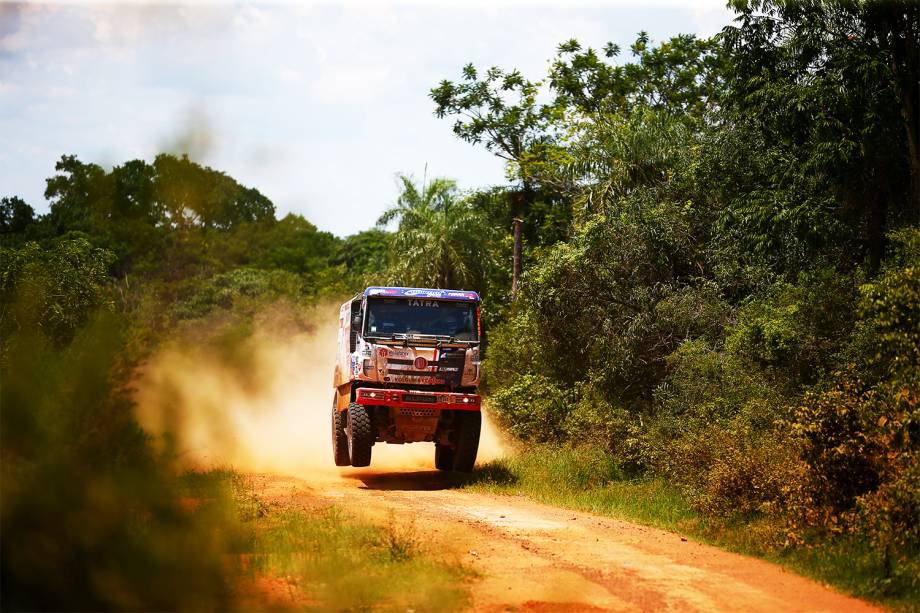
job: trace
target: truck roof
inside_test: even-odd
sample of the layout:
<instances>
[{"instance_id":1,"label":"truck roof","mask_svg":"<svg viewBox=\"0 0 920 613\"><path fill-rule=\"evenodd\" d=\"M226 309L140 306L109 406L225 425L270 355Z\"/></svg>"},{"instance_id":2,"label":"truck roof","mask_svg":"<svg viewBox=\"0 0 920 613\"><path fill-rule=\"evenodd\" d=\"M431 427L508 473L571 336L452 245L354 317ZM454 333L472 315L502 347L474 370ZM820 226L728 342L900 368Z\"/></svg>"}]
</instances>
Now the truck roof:
<instances>
[{"instance_id":1,"label":"truck roof","mask_svg":"<svg viewBox=\"0 0 920 613\"><path fill-rule=\"evenodd\" d=\"M364 292L365 297L373 296L429 298L436 299L465 301L478 302L480 299L479 294L473 291L421 288L389 287L379 287L373 286L367 288Z\"/></svg>"}]
</instances>

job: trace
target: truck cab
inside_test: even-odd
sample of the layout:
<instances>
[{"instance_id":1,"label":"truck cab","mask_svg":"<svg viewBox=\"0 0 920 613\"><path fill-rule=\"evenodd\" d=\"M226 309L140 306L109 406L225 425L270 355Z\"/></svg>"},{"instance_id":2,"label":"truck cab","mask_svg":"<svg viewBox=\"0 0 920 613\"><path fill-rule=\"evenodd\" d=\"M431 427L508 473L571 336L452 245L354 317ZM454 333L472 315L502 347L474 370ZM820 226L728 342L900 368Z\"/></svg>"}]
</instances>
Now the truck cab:
<instances>
[{"instance_id":1,"label":"truck cab","mask_svg":"<svg viewBox=\"0 0 920 613\"><path fill-rule=\"evenodd\" d=\"M481 425L481 402L478 390L480 375L480 300L476 291L391 287L369 287L340 306L337 359L335 368L332 425L334 460L338 466L369 466L374 443L400 444L424 442L435 443L435 466L442 470L471 471L475 462Z\"/></svg>"}]
</instances>

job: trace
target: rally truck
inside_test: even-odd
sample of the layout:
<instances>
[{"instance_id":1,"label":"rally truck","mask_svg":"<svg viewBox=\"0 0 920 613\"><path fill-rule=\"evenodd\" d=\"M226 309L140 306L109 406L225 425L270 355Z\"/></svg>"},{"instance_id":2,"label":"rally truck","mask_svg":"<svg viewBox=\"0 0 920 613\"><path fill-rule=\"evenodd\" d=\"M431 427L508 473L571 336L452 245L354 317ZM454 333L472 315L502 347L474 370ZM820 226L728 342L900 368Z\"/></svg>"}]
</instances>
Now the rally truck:
<instances>
[{"instance_id":1,"label":"rally truck","mask_svg":"<svg viewBox=\"0 0 920 613\"><path fill-rule=\"evenodd\" d=\"M341 306L338 329L338 347L334 378L335 390L332 411L332 440L334 459L336 466L369 467L374 443L401 444L423 442L434 442L436 469L449 471L471 472L477 455L481 426L481 401L477 388L480 378L480 298L475 291L393 287L369 287Z\"/></svg>"}]
</instances>

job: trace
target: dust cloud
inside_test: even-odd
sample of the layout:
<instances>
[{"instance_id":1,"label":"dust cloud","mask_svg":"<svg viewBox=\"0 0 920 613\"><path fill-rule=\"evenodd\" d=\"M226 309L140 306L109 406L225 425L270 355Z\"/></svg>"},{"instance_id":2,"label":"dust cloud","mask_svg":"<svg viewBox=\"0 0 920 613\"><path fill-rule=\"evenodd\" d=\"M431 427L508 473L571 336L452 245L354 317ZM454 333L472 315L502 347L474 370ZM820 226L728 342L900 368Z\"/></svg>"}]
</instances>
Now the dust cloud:
<instances>
[{"instance_id":1,"label":"dust cloud","mask_svg":"<svg viewBox=\"0 0 920 613\"><path fill-rule=\"evenodd\" d=\"M278 324L278 313L258 317L252 334L231 344L183 340L171 343L151 358L141 369L134 386L140 424L175 453L180 467L201 469L227 467L243 471L269 472L305 478L347 474L358 469L336 467L332 460L330 418L333 396L332 380L336 348L338 305L324 305L306 316L313 325L294 327ZM430 443L394 445L375 444L371 470L434 469L434 446ZM489 461L503 455L503 445L497 429L486 418L480 443L479 462Z\"/></svg>"}]
</instances>

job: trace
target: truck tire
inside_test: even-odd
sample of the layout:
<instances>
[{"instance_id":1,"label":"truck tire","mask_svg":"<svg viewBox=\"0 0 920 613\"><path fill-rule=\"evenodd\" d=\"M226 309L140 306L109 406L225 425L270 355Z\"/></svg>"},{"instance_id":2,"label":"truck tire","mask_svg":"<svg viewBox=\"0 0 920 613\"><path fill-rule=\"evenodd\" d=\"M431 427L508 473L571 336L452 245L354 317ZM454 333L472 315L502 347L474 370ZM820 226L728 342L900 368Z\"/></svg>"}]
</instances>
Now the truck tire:
<instances>
[{"instance_id":1,"label":"truck tire","mask_svg":"<svg viewBox=\"0 0 920 613\"><path fill-rule=\"evenodd\" d=\"M351 466L358 467L365 467L370 465L372 449L375 437L373 432L371 416L365 406L355 403L351 403L347 411L347 432L348 450Z\"/></svg>"},{"instance_id":2,"label":"truck tire","mask_svg":"<svg viewBox=\"0 0 920 613\"><path fill-rule=\"evenodd\" d=\"M335 400L332 409L332 444L335 466L350 466L350 460L346 428L346 416L344 412L338 410Z\"/></svg>"},{"instance_id":3,"label":"truck tire","mask_svg":"<svg viewBox=\"0 0 920 613\"><path fill-rule=\"evenodd\" d=\"M445 445L439 443L435 443L435 466L438 470L449 471L453 470L455 458L454 449Z\"/></svg>"},{"instance_id":4,"label":"truck tire","mask_svg":"<svg viewBox=\"0 0 920 613\"><path fill-rule=\"evenodd\" d=\"M456 416L457 433L456 437L457 443L454 453L454 470L461 472L472 472L478 451L481 428L481 413L477 411L459 411Z\"/></svg>"}]
</instances>

